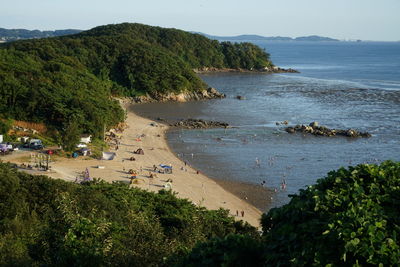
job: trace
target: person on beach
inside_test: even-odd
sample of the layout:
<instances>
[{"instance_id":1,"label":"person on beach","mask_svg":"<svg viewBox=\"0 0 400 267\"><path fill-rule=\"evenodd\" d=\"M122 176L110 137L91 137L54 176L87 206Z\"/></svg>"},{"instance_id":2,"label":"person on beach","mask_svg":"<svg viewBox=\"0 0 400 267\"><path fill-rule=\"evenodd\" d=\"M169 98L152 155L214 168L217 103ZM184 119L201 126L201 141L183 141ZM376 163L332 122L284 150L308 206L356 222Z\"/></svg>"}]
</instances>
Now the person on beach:
<instances>
[{"instance_id":1,"label":"person on beach","mask_svg":"<svg viewBox=\"0 0 400 267\"><path fill-rule=\"evenodd\" d=\"M238 218L239 214L239 211L237 209L236 211L236 215Z\"/></svg>"},{"instance_id":2,"label":"person on beach","mask_svg":"<svg viewBox=\"0 0 400 267\"><path fill-rule=\"evenodd\" d=\"M243 218L244 216L244 211L242 209L241 214Z\"/></svg>"}]
</instances>

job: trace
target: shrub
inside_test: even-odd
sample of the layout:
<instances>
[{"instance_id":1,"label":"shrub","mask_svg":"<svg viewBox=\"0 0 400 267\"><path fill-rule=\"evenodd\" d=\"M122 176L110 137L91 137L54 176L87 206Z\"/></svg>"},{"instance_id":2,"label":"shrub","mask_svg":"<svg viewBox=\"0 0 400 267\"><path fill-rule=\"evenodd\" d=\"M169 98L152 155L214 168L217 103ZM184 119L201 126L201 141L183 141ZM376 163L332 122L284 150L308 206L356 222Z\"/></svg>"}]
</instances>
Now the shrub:
<instances>
[{"instance_id":1,"label":"shrub","mask_svg":"<svg viewBox=\"0 0 400 267\"><path fill-rule=\"evenodd\" d=\"M324 265L328 264L339 265L398 265L400 261L400 164L388 161L380 165L366 164L330 172L326 178L318 180L316 185L300 191L299 195L292 196L290 203L280 208L272 209L268 214L263 216L262 223L264 231L266 264L279 265Z\"/></svg>"}]
</instances>

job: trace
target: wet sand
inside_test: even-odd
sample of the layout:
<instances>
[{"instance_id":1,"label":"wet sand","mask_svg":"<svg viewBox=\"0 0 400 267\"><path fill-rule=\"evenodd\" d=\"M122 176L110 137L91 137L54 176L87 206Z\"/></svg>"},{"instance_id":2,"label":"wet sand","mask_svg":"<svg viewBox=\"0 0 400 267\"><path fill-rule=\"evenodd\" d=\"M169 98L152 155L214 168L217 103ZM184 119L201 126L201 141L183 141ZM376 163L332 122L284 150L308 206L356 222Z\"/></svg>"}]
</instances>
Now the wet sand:
<instances>
[{"instance_id":1,"label":"wet sand","mask_svg":"<svg viewBox=\"0 0 400 267\"><path fill-rule=\"evenodd\" d=\"M214 179L218 184L228 191L254 206L258 209L266 213L268 209L275 194L274 191L268 188L258 185L241 182L228 180Z\"/></svg>"},{"instance_id":2,"label":"wet sand","mask_svg":"<svg viewBox=\"0 0 400 267\"><path fill-rule=\"evenodd\" d=\"M174 103L170 102L164 103L152 103L135 105L131 107L132 111L143 117L154 120L161 119L164 121L174 122L182 119L195 118L201 117L202 111L210 101L219 101L217 100L211 100L206 102L202 101L179 103ZM263 212L266 212L270 207L273 199L276 193L271 189L257 184L253 184L234 180L228 180L223 177L215 177L206 171L201 169L211 179L221 186L226 190L252 205ZM202 159L202 161L207 162L214 165L218 163L211 158L209 159ZM180 150L179 146L183 146L187 145L183 143L181 144L175 144L175 149ZM197 154L194 159L188 159L188 162L196 163ZM170 146L169 149L179 156L179 153ZM217 168L223 170L225 166L218 165ZM178 129L169 128L169 131L175 131ZM164 111L168 109L168 113Z\"/></svg>"}]
</instances>

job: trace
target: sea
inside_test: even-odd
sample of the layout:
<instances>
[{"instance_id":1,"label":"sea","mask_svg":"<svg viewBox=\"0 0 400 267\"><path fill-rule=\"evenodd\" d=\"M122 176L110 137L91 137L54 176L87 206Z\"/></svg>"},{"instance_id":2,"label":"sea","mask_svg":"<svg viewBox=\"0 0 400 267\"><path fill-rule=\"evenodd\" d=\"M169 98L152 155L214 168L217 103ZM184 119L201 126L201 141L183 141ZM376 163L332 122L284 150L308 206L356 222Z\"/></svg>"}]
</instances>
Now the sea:
<instances>
[{"instance_id":1,"label":"sea","mask_svg":"<svg viewBox=\"0 0 400 267\"><path fill-rule=\"evenodd\" d=\"M331 171L357 164L370 163L378 164L386 160L400 161L400 42L275 42L255 41L254 43L265 49L269 54L274 64L280 67L297 69L300 73L265 74L261 73L225 73L205 74L200 77L209 85L228 95L225 99L184 103L162 103L137 105L134 111L151 118L161 117L169 120L191 118L197 118L227 122L233 127L228 129L172 130L167 134L169 145L177 155L210 177L217 179L242 182L266 187L276 191L263 211L289 203L290 196L311 185ZM276 123L288 121L289 125L308 124L314 121L329 128L346 129L350 128L371 133L371 138L323 137L300 134L289 134L284 131L284 125ZM243 96L245 100L238 100L236 96Z\"/></svg>"}]
</instances>

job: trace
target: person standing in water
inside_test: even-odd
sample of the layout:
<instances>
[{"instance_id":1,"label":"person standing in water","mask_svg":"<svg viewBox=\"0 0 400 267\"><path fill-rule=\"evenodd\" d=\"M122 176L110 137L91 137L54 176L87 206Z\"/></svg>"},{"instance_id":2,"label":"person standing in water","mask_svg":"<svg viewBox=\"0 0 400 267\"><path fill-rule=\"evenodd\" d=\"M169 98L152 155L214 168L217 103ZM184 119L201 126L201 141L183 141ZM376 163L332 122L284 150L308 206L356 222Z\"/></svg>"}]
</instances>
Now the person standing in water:
<instances>
[{"instance_id":1,"label":"person standing in water","mask_svg":"<svg viewBox=\"0 0 400 267\"><path fill-rule=\"evenodd\" d=\"M255 161L256 167L260 167L260 161L257 156Z\"/></svg>"}]
</instances>

